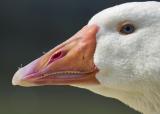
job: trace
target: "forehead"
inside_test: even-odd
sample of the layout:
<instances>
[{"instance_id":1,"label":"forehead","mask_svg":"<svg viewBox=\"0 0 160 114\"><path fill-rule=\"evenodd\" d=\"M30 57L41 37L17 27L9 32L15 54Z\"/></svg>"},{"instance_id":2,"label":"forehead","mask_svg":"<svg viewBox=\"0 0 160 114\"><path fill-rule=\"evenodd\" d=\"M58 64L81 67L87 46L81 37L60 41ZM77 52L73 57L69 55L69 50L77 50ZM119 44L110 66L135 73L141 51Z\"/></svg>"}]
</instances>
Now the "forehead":
<instances>
[{"instance_id":1,"label":"forehead","mask_svg":"<svg viewBox=\"0 0 160 114\"><path fill-rule=\"evenodd\" d=\"M89 24L92 23L96 23L103 24L107 22L108 23L114 22L115 23L120 21L129 20L130 20L130 19L134 21L134 20L136 21L138 19L142 19L142 21L147 20L148 17L152 18L155 19L153 18L158 18L159 20L160 16L160 2L156 2L153 1L149 2L135 2L127 3L119 5L109 8L106 9L100 12L94 16L93 17L90 21ZM151 21L150 19L149 21Z\"/></svg>"}]
</instances>

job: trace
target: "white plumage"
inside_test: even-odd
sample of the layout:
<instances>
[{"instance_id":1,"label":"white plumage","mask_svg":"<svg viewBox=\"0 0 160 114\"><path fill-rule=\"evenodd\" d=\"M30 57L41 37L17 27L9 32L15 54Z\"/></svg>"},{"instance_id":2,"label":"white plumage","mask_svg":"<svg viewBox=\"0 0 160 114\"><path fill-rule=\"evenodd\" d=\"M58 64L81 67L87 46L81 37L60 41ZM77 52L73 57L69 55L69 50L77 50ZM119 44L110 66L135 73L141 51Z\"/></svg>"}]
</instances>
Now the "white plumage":
<instances>
[{"instance_id":1,"label":"white plumage","mask_svg":"<svg viewBox=\"0 0 160 114\"><path fill-rule=\"evenodd\" d=\"M97 44L96 51L94 57L94 61L100 70L100 71L96 76L100 82L102 86L95 86L97 87L92 86L84 87L99 94L109 97L115 98L123 102L133 108L145 114L160 114L160 2L150 1L148 2L137 2L127 3L106 9L101 12L97 14L89 21L89 25L93 24L97 24L100 28L100 29L97 35ZM117 32L117 27L119 23L124 21L128 21L134 25L136 29L134 33L127 35L122 35Z\"/></svg>"}]
</instances>

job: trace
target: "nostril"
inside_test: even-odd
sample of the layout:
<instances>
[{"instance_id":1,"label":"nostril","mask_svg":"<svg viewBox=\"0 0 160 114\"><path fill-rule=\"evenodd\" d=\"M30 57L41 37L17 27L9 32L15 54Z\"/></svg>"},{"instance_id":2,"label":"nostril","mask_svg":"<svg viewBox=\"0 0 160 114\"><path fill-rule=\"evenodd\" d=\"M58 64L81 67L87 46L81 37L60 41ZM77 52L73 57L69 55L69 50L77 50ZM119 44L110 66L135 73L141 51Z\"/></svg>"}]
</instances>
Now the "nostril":
<instances>
[{"instance_id":1,"label":"nostril","mask_svg":"<svg viewBox=\"0 0 160 114\"><path fill-rule=\"evenodd\" d=\"M61 51L57 51L59 52L54 53L51 57L48 63L48 64L52 63L52 62L57 60L65 56L65 53Z\"/></svg>"}]
</instances>

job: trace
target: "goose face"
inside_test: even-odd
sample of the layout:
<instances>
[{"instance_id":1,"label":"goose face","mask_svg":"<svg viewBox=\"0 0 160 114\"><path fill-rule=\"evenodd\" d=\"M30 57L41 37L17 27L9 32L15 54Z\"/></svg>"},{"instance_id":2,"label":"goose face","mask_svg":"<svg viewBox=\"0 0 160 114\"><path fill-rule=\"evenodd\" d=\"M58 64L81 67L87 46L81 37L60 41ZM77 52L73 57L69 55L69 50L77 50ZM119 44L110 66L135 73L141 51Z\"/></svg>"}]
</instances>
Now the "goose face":
<instances>
[{"instance_id":1,"label":"goose face","mask_svg":"<svg viewBox=\"0 0 160 114\"><path fill-rule=\"evenodd\" d=\"M160 54L159 55L160 48L159 37L160 25L158 20L160 19L160 12L159 14L160 8L159 9L160 3L156 2L147 2L139 3L128 3L110 8L103 11L97 14L89 21L89 25L94 24L98 25L100 29L97 34L97 43L96 50L94 56L94 62L99 69L100 69L96 76L100 83L106 87L121 90L135 92L142 92L144 86L144 89L148 89L151 87L147 87L151 81L156 81L158 75L160 70L160 58L159 60ZM154 76L153 74L154 71Z\"/></svg>"},{"instance_id":2,"label":"goose face","mask_svg":"<svg viewBox=\"0 0 160 114\"><path fill-rule=\"evenodd\" d=\"M32 62L28 65L22 68L16 72L13 78L12 83L15 85L29 86L52 85L73 85L79 87L85 88L105 96L116 98L136 109L147 114L154 112L159 113L160 102L160 90L159 92L160 83L159 85L160 80L159 76L160 72L160 21L160 3L152 1L150 2L139 2L127 3L103 10L103 11L97 14L89 21L88 26L84 28L70 39L47 53L38 59Z\"/></svg>"},{"instance_id":3,"label":"goose face","mask_svg":"<svg viewBox=\"0 0 160 114\"><path fill-rule=\"evenodd\" d=\"M160 57L159 53L156 52L160 51L158 34L160 24L159 23L160 15L158 10L160 10L158 2L137 2L133 3L127 3L106 9L97 14L89 21L88 25L93 26L89 28L84 28L70 39L47 53L43 56L29 64L17 71L14 76L12 81L14 85L33 86L45 85L66 84L70 84L70 79L66 81L67 78L63 78L66 80L57 80L50 76L47 74L58 73L66 74L60 71L68 71L72 74L72 78L75 75L69 71L81 71L87 72L94 71L94 64L99 71L94 73L93 77L96 75L96 78L91 78L92 80L96 81L96 83L100 82L103 86L111 88L123 90L128 91L142 91L142 87L140 90L139 86L143 81L143 85L145 85L144 81L157 79L150 76L152 71L158 72L159 66L157 63L159 59L156 57ZM86 61L81 61L82 55L87 55ZM50 64L52 57L57 60ZM85 81L80 79L78 82ZM73 82L76 80L72 79L71 82ZM84 36L86 38L79 38ZM31 80L28 78L34 78ZM124 27L129 27L128 29ZM45 73L47 75L45 78ZM38 83L33 82L37 81ZM56 50L63 50L59 51Z\"/></svg>"},{"instance_id":4,"label":"goose face","mask_svg":"<svg viewBox=\"0 0 160 114\"><path fill-rule=\"evenodd\" d=\"M127 3L110 8L104 10L97 14L89 21L88 26L84 28L70 39L47 53L38 59L26 66L17 71L14 76L12 82L15 85L29 86L52 85L73 85L79 87L88 89L104 96L116 98L120 100L139 111L143 112L147 114L150 112L160 112L159 108L160 106L160 98L159 94L160 94L159 88L160 86L159 82L160 80L159 76L160 72L160 27L160 2L149 1L151 2L139 2ZM63 71L69 71L69 74L67 74Z\"/></svg>"}]
</instances>

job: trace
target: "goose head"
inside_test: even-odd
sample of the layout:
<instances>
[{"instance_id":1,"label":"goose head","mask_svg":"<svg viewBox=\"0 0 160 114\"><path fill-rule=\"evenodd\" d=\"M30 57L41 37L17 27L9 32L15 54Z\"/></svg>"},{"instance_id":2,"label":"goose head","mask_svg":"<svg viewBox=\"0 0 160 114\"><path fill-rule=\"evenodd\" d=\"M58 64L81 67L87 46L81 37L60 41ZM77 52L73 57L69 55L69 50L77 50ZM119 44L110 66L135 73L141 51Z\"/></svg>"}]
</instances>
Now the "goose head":
<instances>
[{"instance_id":1,"label":"goose head","mask_svg":"<svg viewBox=\"0 0 160 114\"><path fill-rule=\"evenodd\" d=\"M159 113L160 111L160 39L160 2L150 1L148 2L137 2L127 3L108 8L98 13L92 17L87 26L86 26L67 41L61 44L44 55L22 68L17 71L14 76L12 82L14 85L29 86L52 85L70 85L90 90L98 94L109 97L115 98L123 102L133 108L137 110L146 114L151 113Z\"/></svg>"}]
</instances>

